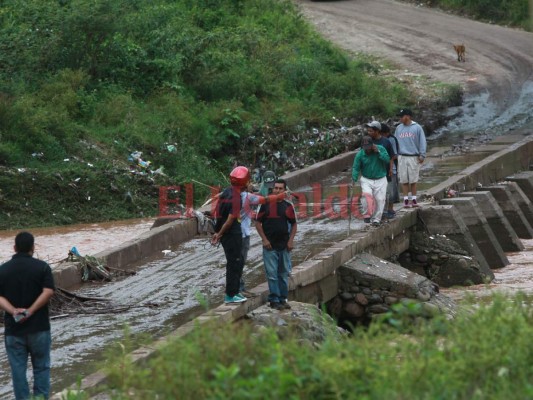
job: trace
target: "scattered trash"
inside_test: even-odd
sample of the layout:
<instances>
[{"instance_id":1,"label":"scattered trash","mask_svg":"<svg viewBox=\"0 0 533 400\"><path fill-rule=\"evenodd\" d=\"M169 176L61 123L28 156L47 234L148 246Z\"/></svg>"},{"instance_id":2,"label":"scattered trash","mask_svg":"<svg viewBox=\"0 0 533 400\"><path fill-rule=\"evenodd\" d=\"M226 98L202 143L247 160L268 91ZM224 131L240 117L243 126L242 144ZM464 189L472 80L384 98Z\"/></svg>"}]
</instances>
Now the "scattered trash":
<instances>
[{"instance_id":1,"label":"scattered trash","mask_svg":"<svg viewBox=\"0 0 533 400\"><path fill-rule=\"evenodd\" d=\"M66 158L62 161L67 162L71 161L70 160L69 158Z\"/></svg>"},{"instance_id":2,"label":"scattered trash","mask_svg":"<svg viewBox=\"0 0 533 400\"><path fill-rule=\"evenodd\" d=\"M177 153L177 149L176 145L167 145L167 151L171 153Z\"/></svg>"},{"instance_id":3,"label":"scattered trash","mask_svg":"<svg viewBox=\"0 0 533 400\"><path fill-rule=\"evenodd\" d=\"M135 275L136 271L129 271L112 268L105 266L102 261L93 256L81 256L76 247L72 247L68 252L67 261L80 263L81 277L83 282L92 281L111 281L114 277L122 275Z\"/></svg>"},{"instance_id":4,"label":"scattered trash","mask_svg":"<svg viewBox=\"0 0 533 400\"><path fill-rule=\"evenodd\" d=\"M33 154L32 152L32 157L37 158L42 158L44 155L44 153L40 152L36 153L38 152L34 152Z\"/></svg>"}]
</instances>

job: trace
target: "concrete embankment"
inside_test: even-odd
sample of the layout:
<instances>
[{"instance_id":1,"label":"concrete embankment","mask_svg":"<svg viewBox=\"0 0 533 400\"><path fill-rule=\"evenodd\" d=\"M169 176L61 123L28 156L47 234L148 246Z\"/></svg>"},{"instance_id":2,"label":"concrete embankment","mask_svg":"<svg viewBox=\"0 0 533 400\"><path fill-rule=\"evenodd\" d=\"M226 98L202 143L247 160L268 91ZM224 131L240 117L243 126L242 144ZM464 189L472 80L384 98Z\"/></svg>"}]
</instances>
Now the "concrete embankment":
<instances>
[{"instance_id":1,"label":"concrete embankment","mask_svg":"<svg viewBox=\"0 0 533 400\"><path fill-rule=\"evenodd\" d=\"M379 228L354 232L350 237L336 244L294 267L290 282L291 300L313 303L323 303L335 297L339 292L339 284L337 269L359 254L365 252L381 258L388 258L393 254L397 255L409 248L410 230L419 223L419 212L415 209L404 209L399 212L396 219ZM444 188L456 187L461 191L478 189L479 186L492 185L519 171L528 171L530 163L530 154L533 154L533 138L526 138L507 149L503 150L468 168L435 188L425 192L435 200L443 199ZM251 289L258 295L239 305L221 305L193 321L182 326L175 331L172 336L181 336L187 334L195 324L202 323L214 318L224 321L232 321L265 303L269 291L265 283ZM101 371L84 378L81 382L81 389L93 387L105 381L105 376ZM138 350L131 355L134 360L142 360L152 355L165 340L163 339L149 347ZM316 166L312 166L306 178L306 170L298 171L298 179L306 184L314 181L319 173ZM339 170L345 169L351 165L353 154L337 158ZM471 247L477 244L476 239L472 233L480 229L471 229L463 222L462 232L468 232L472 237ZM494 268L492 260L487 260L480 249L476 254L486 261L485 269ZM437 219L427 228L436 230L444 225ZM498 218L505 217L497 208L503 205L498 203L493 207ZM485 232L488 221L479 216ZM159 228L163 232L170 227L166 225ZM335 173L331 168L323 175ZM476 221L470 221L468 226L475 226ZM439 207L451 207L450 205L434 206ZM505 246L497 237L501 247ZM117 260L126 259L117 256ZM290 183L293 188L298 185Z\"/></svg>"}]
</instances>

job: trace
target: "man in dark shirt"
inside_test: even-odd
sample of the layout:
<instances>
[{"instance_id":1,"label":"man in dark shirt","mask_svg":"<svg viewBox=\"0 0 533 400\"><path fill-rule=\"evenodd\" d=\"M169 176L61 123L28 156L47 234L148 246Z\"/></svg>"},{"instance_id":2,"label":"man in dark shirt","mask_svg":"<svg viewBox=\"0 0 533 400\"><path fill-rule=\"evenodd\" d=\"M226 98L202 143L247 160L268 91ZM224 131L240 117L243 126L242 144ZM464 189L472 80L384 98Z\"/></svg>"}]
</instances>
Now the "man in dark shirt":
<instances>
[{"instance_id":1,"label":"man in dark shirt","mask_svg":"<svg viewBox=\"0 0 533 400\"><path fill-rule=\"evenodd\" d=\"M5 311L4 319L5 325L5 346L11 369L14 391L16 400L30 398L29 386L26 375L28 356L31 356L34 377L33 396L48 399L50 388L50 362L51 336L48 303L49 299L53 296L55 288L52 272L48 264L43 261L33 258L34 246L34 238L32 234L27 232L21 232L16 236L14 248L16 253L11 260L0 266L0 308Z\"/></svg>"},{"instance_id":2,"label":"man in dark shirt","mask_svg":"<svg viewBox=\"0 0 533 400\"><path fill-rule=\"evenodd\" d=\"M242 250L242 236L240 219L240 215L242 207L241 200L241 193L248 184L250 177L249 171L246 167L240 166L233 169L230 175L231 186L225 189L220 195L217 202L217 222L215 226L215 233L210 241L214 244L221 243L223 247L227 262L226 267L226 288L224 300L225 303L240 303L246 301L246 297L239 293L240 281L242 275L244 263L241 252Z\"/></svg>"},{"instance_id":3,"label":"man in dark shirt","mask_svg":"<svg viewBox=\"0 0 533 400\"><path fill-rule=\"evenodd\" d=\"M279 199L277 202L270 202L260 207L258 211L256 228L262 240L263 248L263 257L267 279L268 279L269 293L268 299L272 308L279 310L291 308L287 301L288 293L288 281L290 261L290 252L294 246L293 242L297 229L297 225L294 208L288 201ZM286 182L282 179L277 179L274 185L273 194L277 195L285 193L286 189ZM288 228L288 224L290 224L290 234Z\"/></svg>"}]
</instances>

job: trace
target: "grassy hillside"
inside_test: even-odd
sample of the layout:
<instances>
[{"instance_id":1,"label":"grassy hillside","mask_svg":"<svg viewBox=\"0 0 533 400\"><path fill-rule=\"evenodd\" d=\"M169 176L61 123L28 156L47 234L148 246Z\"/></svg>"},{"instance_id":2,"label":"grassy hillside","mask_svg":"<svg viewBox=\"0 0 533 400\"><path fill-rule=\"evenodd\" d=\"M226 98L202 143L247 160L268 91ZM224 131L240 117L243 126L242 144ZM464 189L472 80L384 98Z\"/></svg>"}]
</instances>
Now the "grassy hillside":
<instances>
[{"instance_id":1,"label":"grassy hillside","mask_svg":"<svg viewBox=\"0 0 533 400\"><path fill-rule=\"evenodd\" d=\"M346 140L327 140L309 150L307 138L314 128L326 129L343 123L367 120L370 115L389 116L413 98L405 86L383 76L379 66L347 55L318 36L289 0L4 0L0 5L0 229L114 219L157 214L157 186L198 180L207 184L226 184L224 178L235 161L251 166L270 165L274 153L288 160L310 151L295 168L346 150ZM207 190L196 186L196 200L205 198ZM142 152L140 160L130 156L135 152Z\"/></svg>"}]
</instances>

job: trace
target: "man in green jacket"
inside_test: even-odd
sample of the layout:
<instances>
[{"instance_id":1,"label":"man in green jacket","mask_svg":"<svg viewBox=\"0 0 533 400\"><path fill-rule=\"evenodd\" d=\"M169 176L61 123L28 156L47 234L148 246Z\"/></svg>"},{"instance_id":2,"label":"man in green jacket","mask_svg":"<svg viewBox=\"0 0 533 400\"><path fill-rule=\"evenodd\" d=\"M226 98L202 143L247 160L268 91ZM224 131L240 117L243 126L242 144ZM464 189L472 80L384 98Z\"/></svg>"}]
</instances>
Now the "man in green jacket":
<instances>
[{"instance_id":1,"label":"man in green jacket","mask_svg":"<svg viewBox=\"0 0 533 400\"><path fill-rule=\"evenodd\" d=\"M390 157L387 151L383 146L374 144L370 136L363 136L361 144L361 150L357 153L353 163L352 174L353 181L357 182L360 178L362 193L368 204L368 212L369 218L365 218L365 222L371 222L374 227L380 225L386 199L387 183L387 175Z\"/></svg>"}]
</instances>

